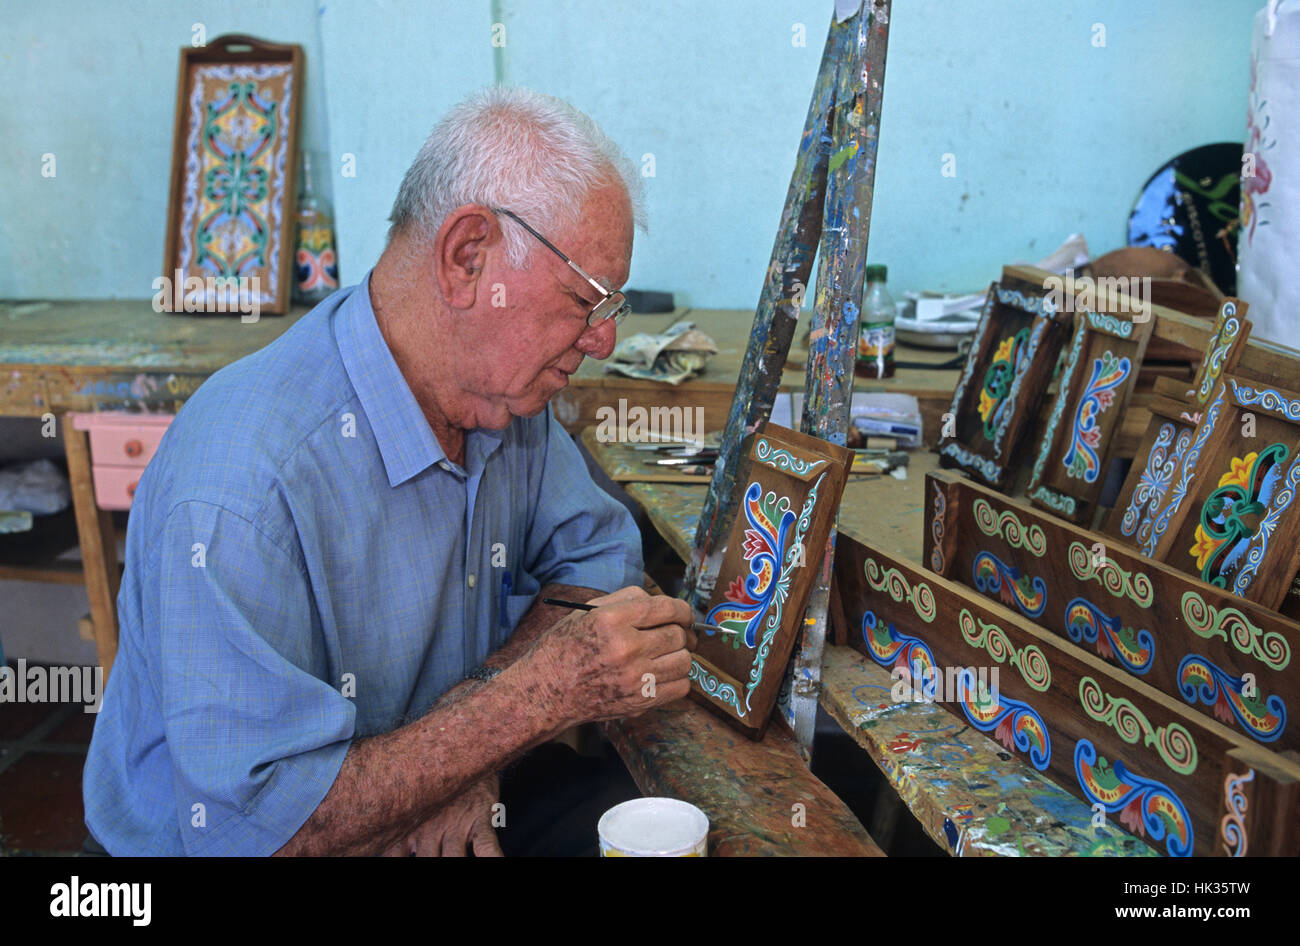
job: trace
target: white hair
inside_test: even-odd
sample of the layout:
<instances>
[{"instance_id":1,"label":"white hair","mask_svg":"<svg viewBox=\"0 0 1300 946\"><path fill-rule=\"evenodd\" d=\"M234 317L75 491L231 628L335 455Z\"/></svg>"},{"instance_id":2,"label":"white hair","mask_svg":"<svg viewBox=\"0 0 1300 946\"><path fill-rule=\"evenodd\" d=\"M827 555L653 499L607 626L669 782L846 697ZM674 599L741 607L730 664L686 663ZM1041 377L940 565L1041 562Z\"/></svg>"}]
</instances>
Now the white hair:
<instances>
[{"instance_id":1,"label":"white hair","mask_svg":"<svg viewBox=\"0 0 1300 946\"><path fill-rule=\"evenodd\" d=\"M591 189L616 182L624 185L631 203L635 225L645 231L643 188L634 165L590 117L558 98L527 89L496 86L477 91L439 120L404 177L390 216L390 237L403 230L431 241L450 212L470 203L510 210L547 237L578 224L581 205ZM520 226L503 224L506 258L517 269L540 244Z\"/></svg>"}]
</instances>

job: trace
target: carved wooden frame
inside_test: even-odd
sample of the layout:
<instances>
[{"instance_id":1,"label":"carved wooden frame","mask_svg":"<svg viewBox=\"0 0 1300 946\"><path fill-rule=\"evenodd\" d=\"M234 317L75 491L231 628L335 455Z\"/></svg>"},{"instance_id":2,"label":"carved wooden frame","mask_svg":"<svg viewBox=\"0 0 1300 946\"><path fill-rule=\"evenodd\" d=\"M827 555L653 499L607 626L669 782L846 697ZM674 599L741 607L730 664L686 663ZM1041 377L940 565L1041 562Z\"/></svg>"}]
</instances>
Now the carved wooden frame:
<instances>
[{"instance_id":1,"label":"carved wooden frame","mask_svg":"<svg viewBox=\"0 0 1300 946\"><path fill-rule=\"evenodd\" d=\"M1066 332L1049 295L1031 295L993 283L990 287L965 367L954 392L951 409L954 426L953 435L941 435L937 448L943 465L959 467L996 488L1006 488L1017 467L1017 455L1025 433L1037 413L1037 400L1027 394L1047 386Z\"/></svg>"},{"instance_id":2,"label":"carved wooden frame","mask_svg":"<svg viewBox=\"0 0 1300 946\"><path fill-rule=\"evenodd\" d=\"M1075 328L1057 392L1038 450L1027 494L1033 503L1076 522L1089 518L1104 485L1114 435L1135 382L1155 322L1149 317L1140 322L1121 316L1088 310L1076 313Z\"/></svg>"},{"instance_id":3,"label":"carved wooden frame","mask_svg":"<svg viewBox=\"0 0 1300 946\"><path fill-rule=\"evenodd\" d=\"M762 738L771 719L786 666L797 637L815 578L830 552L828 540L852 460L851 450L769 423L749 439L747 470L737 480L743 492L705 619L740 634L700 633L690 669L691 696L752 738Z\"/></svg>"}]
</instances>

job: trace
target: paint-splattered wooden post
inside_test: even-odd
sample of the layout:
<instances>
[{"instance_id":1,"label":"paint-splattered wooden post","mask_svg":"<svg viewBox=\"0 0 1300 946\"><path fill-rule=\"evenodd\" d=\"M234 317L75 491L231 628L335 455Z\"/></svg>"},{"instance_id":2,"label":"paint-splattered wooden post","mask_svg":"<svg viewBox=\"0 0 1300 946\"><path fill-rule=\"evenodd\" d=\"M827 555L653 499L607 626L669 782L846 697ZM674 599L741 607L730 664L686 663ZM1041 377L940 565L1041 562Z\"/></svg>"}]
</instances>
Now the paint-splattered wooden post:
<instances>
[{"instance_id":1,"label":"paint-splattered wooden post","mask_svg":"<svg viewBox=\"0 0 1300 946\"><path fill-rule=\"evenodd\" d=\"M852 44L851 53L841 60L836 83L832 151L813 320L806 374L802 431L843 446L846 440L859 330L859 307L863 294L886 61L890 0L880 0L845 24ZM807 565L821 568L806 611L802 642L791 665L791 700L782 708L802 750L808 754L812 744L819 691L836 532L833 524L824 550L807 549Z\"/></svg>"},{"instance_id":2,"label":"paint-splattered wooden post","mask_svg":"<svg viewBox=\"0 0 1300 946\"><path fill-rule=\"evenodd\" d=\"M835 64L843 51L843 31L837 31L832 20L779 227L713 475L695 535L694 548L684 581L685 597L701 612L706 608L716 582L726 539L737 511L735 485L747 463L740 450L742 439L769 417L780 381L820 238L831 141L830 122L834 91Z\"/></svg>"},{"instance_id":3,"label":"paint-splattered wooden post","mask_svg":"<svg viewBox=\"0 0 1300 946\"><path fill-rule=\"evenodd\" d=\"M699 611L705 607L716 583L724 542L736 513L735 484L745 473L740 441L770 415L819 241L822 254L808 368L803 430L837 443L844 444L858 331L857 308L862 292L873 187L890 4L890 0L870 0L865 8L843 23L832 20L771 259L713 476L695 536L695 545L685 580L685 595ZM806 757L811 745L823 646L833 537L820 558L810 549L807 560L823 571L807 613L805 641L794 662L800 684L785 714Z\"/></svg>"}]
</instances>

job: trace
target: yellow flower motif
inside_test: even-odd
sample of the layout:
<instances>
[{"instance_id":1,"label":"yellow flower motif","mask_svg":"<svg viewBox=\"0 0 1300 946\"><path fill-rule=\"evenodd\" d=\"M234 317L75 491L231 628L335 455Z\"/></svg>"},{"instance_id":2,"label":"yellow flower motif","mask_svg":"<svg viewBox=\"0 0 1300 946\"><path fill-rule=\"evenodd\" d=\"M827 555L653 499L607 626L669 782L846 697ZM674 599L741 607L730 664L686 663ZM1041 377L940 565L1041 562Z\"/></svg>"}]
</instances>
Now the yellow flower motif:
<instances>
[{"instance_id":1,"label":"yellow flower motif","mask_svg":"<svg viewBox=\"0 0 1300 946\"><path fill-rule=\"evenodd\" d=\"M1195 531L1195 545L1188 551L1196 560L1197 569L1203 569L1206 562L1222 544L1222 540L1216 540L1206 535L1202 526L1198 525Z\"/></svg>"},{"instance_id":2,"label":"yellow flower motif","mask_svg":"<svg viewBox=\"0 0 1300 946\"><path fill-rule=\"evenodd\" d=\"M980 393L980 398L978 408L978 412L981 420L986 420L997 402L990 396L987 391L982 389Z\"/></svg>"},{"instance_id":3,"label":"yellow flower motif","mask_svg":"<svg viewBox=\"0 0 1300 946\"><path fill-rule=\"evenodd\" d=\"M1015 336L1007 336L1001 343L996 350L994 356L994 362L1007 360L1009 362L1015 342Z\"/></svg>"},{"instance_id":4,"label":"yellow flower motif","mask_svg":"<svg viewBox=\"0 0 1300 946\"><path fill-rule=\"evenodd\" d=\"M1258 455L1257 452L1251 452L1242 458L1231 458L1230 471L1222 475L1218 483L1219 486L1234 485L1245 487L1249 480L1251 470Z\"/></svg>"}]
</instances>

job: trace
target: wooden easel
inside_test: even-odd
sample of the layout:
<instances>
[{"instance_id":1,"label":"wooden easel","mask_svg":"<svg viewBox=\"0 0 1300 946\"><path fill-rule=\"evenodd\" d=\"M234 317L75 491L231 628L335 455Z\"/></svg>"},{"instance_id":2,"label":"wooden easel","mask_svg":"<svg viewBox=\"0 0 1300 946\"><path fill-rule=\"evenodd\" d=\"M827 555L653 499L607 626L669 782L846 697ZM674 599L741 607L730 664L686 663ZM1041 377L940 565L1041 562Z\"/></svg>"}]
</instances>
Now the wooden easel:
<instances>
[{"instance_id":1,"label":"wooden easel","mask_svg":"<svg viewBox=\"0 0 1300 946\"><path fill-rule=\"evenodd\" d=\"M685 597L702 612L716 584L727 536L737 511L736 482L748 474L748 460L739 452L742 439L770 416L815 256L820 259L800 430L842 446L846 440L867 253L885 69L891 0L868 0L843 23L833 16L799 148L795 167L714 473L697 529L684 583ZM807 564L820 570L805 615L803 639L790 666L789 699L780 702L781 714L793 731L805 760L810 759L820 682L836 531L833 526L824 550L807 549Z\"/></svg>"}]
</instances>

